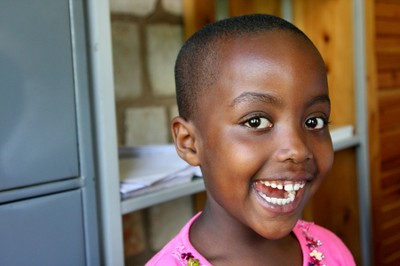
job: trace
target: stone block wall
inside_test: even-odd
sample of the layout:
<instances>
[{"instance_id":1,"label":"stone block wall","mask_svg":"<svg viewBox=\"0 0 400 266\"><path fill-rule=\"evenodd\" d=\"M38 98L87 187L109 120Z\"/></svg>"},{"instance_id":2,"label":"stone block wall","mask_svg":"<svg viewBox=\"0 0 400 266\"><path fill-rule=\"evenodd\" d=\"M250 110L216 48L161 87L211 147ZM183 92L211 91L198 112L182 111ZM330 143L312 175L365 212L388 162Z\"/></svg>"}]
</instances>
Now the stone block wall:
<instances>
[{"instance_id":1,"label":"stone block wall","mask_svg":"<svg viewBox=\"0 0 400 266\"><path fill-rule=\"evenodd\" d=\"M182 0L110 0L114 77L117 120L118 142L119 146L132 146L170 143L172 139L170 135L169 124L170 119L178 114L175 96L174 74L173 73L176 56L183 42L182 7ZM125 257L132 263L140 265L133 257L143 254L151 254L159 249L180 230L183 225L193 214L191 196L158 205L148 209L123 216Z\"/></svg>"}]
</instances>

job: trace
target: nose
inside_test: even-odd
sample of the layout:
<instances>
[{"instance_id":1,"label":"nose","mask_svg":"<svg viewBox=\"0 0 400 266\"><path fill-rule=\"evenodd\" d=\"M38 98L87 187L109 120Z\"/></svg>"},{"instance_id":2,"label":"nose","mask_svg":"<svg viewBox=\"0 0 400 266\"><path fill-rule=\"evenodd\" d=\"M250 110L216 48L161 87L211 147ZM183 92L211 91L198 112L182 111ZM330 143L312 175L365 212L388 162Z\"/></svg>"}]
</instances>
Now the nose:
<instances>
[{"instance_id":1,"label":"nose","mask_svg":"<svg viewBox=\"0 0 400 266\"><path fill-rule=\"evenodd\" d=\"M286 128L281 132L277 132L277 136L279 140L275 143L277 148L275 154L276 160L280 162L285 162L302 163L313 158L313 154L306 137L306 133L299 129L290 128Z\"/></svg>"}]
</instances>

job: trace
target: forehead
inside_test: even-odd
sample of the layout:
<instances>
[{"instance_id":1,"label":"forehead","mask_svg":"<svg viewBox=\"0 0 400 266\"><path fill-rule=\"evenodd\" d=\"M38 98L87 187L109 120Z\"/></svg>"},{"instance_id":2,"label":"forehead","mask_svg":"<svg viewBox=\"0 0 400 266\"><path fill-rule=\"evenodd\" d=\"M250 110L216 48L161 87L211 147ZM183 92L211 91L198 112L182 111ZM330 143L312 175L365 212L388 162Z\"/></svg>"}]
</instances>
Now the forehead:
<instances>
[{"instance_id":1,"label":"forehead","mask_svg":"<svg viewBox=\"0 0 400 266\"><path fill-rule=\"evenodd\" d=\"M244 36L234 39L230 39L222 40L220 45L217 46L220 62L221 70L231 70L235 67L241 67L244 65L258 65L267 69L271 66L278 67L285 67L286 71L299 65L311 65L321 67L320 74L325 75L324 65L319 53L310 41L299 35L291 32L279 30L272 31Z\"/></svg>"},{"instance_id":2,"label":"forehead","mask_svg":"<svg viewBox=\"0 0 400 266\"><path fill-rule=\"evenodd\" d=\"M313 97L328 94L328 90L325 67L322 59L315 47L304 37L290 32L275 30L269 32L254 34L237 38L231 38L220 40L217 46L218 62L215 67L217 79L212 88L202 96L200 111L205 112L212 109L205 106L213 104L222 107L230 102L238 96L245 92L268 92L283 100L298 96L305 101L308 96ZM217 103L212 101L217 98Z\"/></svg>"},{"instance_id":3,"label":"forehead","mask_svg":"<svg viewBox=\"0 0 400 266\"><path fill-rule=\"evenodd\" d=\"M258 85L263 82L262 86L268 86L269 83L271 87L265 89L274 89L274 85L280 88L303 87L304 90L308 87L314 90L320 89L320 92L327 91L326 76L326 72L323 60L318 52L311 42L299 35L284 31L273 31L265 33L253 35L225 41L219 48L219 78L217 84L222 85L226 83L231 83L230 88L233 84L244 83ZM279 82L279 84L274 84L274 82ZM219 86L223 88L226 86Z\"/></svg>"}]
</instances>

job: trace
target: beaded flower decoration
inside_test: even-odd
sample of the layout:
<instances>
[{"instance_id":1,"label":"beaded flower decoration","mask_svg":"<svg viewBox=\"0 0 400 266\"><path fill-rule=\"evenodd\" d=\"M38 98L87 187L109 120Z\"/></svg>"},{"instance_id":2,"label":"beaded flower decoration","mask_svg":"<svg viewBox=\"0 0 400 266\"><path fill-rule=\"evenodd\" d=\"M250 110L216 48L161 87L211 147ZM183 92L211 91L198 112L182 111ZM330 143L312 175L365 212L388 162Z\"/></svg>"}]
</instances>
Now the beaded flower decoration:
<instances>
[{"instance_id":1,"label":"beaded flower decoration","mask_svg":"<svg viewBox=\"0 0 400 266\"><path fill-rule=\"evenodd\" d=\"M198 259L194 258L194 257L191 252L186 252L185 247L181 246L179 248L178 246L173 254L175 258L177 258L181 265L186 266L201 266L201 265Z\"/></svg>"},{"instance_id":2,"label":"beaded flower decoration","mask_svg":"<svg viewBox=\"0 0 400 266\"><path fill-rule=\"evenodd\" d=\"M311 266L326 266L323 262L324 257L323 252L319 251L319 247L323 244L320 240L314 238L309 232L309 228L310 224L301 222L299 225L306 240L306 244L309 250L310 261L309 261L308 265Z\"/></svg>"}]
</instances>

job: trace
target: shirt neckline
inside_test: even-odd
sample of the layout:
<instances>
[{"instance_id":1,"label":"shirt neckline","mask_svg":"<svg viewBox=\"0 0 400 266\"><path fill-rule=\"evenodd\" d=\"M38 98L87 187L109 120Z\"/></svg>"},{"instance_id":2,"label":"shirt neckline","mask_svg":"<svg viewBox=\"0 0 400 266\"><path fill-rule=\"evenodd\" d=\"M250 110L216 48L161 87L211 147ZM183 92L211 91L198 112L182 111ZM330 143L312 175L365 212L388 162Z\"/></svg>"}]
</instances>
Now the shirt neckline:
<instances>
[{"instance_id":1,"label":"shirt neckline","mask_svg":"<svg viewBox=\"0 0 400 266\"><path fill-rule=\"evenodd\" d=\"M209 261L198 252L195 247L191 244L189 236L190 229L195 220L200 216L201 212L198 212L182 229L181 234L181 240L184 246L177 247L173 255L180 261L182 265L187 265L188 261L190 258L198 260L202 266L212 265ZM314 240L310 234L309 235L309 230L313 223L307 222L302 220L298 220L292 231L300 245L303 257L303 261L302 265L305 266L313 265L317 266L323 264L310 264L309 259L310 261L310 254L316 247L318 240ZM311 237L312 241L314 241L310 248L311 239L307 239L307 236ZM315 261L312 256L311 259Z\"/></svg>"}]
</instances>

